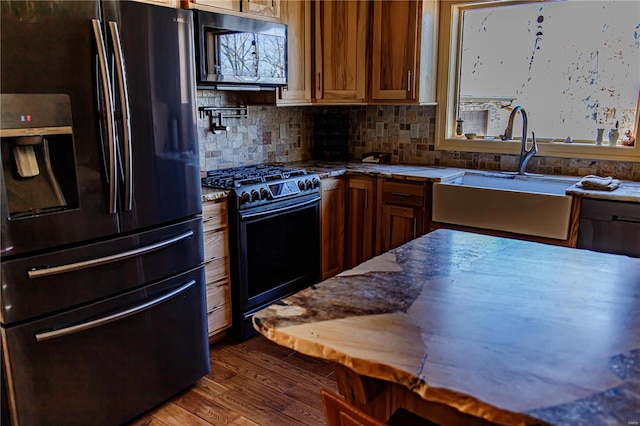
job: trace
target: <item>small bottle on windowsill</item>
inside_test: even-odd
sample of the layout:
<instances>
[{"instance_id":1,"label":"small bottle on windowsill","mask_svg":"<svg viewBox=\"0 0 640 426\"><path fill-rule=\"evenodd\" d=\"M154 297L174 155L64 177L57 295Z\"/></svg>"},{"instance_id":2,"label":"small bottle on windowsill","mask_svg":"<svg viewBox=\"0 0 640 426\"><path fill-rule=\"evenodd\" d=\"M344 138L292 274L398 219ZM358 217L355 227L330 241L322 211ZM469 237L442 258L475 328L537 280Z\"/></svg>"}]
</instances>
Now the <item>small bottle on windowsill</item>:
<instances>
[{"instance_id":1,"label":"small bottle on windowsill","mask_svg":"<svg viewBox=\"0 0 640 426\"><path fill-rule=\"evenodd\" d=\"M463 124L464 120L462 118L458 118L456 121L456 135L463 135Z\"/></svg>"}]
</instances>

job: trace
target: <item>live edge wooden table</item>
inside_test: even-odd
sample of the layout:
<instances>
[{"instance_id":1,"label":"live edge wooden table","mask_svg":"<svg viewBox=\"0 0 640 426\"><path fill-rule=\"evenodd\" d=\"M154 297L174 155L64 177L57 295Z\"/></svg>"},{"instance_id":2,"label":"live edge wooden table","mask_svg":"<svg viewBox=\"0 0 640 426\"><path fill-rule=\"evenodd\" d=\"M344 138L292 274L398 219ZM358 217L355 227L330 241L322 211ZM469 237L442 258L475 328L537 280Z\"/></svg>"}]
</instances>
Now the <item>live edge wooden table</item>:
<instances>
[{"instance_id":1,"label":"live edge wooden table","mask_svg":"<svg viewBox=\"0 0 640 426\"><path fill-rule=\"evenodd\" d=\"M253 327L273 342L312 356L334 362L338 388L348 402L381 420L386 419L400 406L442 424L479 424L638 425L640 421L640 259L441 229L426 235L368 261L362 265L284 299L256 313Z\"/></svg>"}]
</instances>

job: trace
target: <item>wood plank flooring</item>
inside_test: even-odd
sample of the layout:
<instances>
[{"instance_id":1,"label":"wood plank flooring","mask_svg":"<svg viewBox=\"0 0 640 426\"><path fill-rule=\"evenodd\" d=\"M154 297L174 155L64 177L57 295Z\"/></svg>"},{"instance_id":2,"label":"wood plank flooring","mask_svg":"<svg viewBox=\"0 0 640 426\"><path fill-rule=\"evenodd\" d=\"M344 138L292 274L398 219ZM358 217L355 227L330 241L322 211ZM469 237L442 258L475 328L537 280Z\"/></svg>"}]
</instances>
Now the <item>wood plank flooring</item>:
<instances>
[{"instance_id":1,"label":"wood plank flooring","mask_svg":"<svg viewBox=\"0 0 640 426\"><path fill-rule=\"evenodd\" d=\"M259 335L244 342L235 342L226 338L211 345L211 372L182 393L129 423L129 426L183 426L242 425L247 426L326 425L320 395L321 386L337 393L332 367L328 362L303 355L273 343Z\"/></svg>"}]
</instances>

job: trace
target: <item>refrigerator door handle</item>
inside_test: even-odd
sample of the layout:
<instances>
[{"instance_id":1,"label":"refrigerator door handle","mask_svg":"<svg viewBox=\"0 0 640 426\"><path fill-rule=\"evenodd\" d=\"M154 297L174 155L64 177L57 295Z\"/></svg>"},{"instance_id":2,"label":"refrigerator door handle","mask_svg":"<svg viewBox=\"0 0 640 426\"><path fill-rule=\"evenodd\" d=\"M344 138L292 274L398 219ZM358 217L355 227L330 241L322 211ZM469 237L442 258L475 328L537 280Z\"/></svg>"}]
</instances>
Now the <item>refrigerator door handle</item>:
<instances>
[{"instance_id":1,"label":"refrigerator door handle","mask_svg":"<svg viewBox=\"0 0 640 426\"><path fill-rule=\"evenodd\" d=\"M109 198L108 213L112 214L116 214L116 193L117 187L116 179L117 167L115 159L116 151L116 141L114 131L114 115L112 93L108 71L106 50L104 40L101 29L101 22L97 19L92 19L93 32L96 43L99 69L101 80L102 92L105 100L107 136L109 146L108 151L109 160L108 162Z\"/></svg>"},{"instance_id":2,"label":"refrigerator door handle","mask_svg":"<svg viewBox=\"0 0 640 426\"><path fill-rule=\"evenodd\" d=\"M39 278L59 274L106 264L127 259L133 257L148 253L156 250L164 248L170 245L190 237L195 234L190 230L184 233L160 242L128 251L112 255L79 262L46 268L29 270L27 273L29 279Z\"/></svg>"},{"instance_id":3,"label":"refrigerator door handle","mask_svg":"<svg viewBox=\"0 0 640 426\"><path fill-rule=\"evenodd\" d=\"M118 83L122 115L122 122L124 138L123 144L124 146L124 166L125 176L124 189L125 211L132 211L133 203L133 173L132 152L131 139L130 116L129 100L125 67L120 36L117 23L113 21L109 21L109 25L116 63L116 73L118 77Z\"/></svg>"},{"instance_id":4,"label":"refrigerator door handle","mask_svg":"<svg viewBox=\"0 0 640 426\"><path fill-rule=\"evenodd\" d=\"M149 309L168 300L185 291L197 282L192 279L185 284L157 298L134 307L100 318L60 329L45 332L35 333L36 342L44 341L76 333L104 325L111 322L117 321Z\"/></svg>"}]
</instances>

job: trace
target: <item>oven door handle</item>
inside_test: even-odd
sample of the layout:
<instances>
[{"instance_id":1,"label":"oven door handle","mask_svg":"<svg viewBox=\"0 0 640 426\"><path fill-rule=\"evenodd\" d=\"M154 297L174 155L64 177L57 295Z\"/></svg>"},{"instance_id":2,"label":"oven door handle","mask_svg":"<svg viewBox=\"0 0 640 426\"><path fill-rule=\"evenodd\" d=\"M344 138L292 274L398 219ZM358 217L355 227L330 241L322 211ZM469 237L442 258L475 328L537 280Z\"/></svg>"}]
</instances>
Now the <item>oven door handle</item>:
<instances>
[{"instance_id":1,"label":"oven door handle","mask_svg":"<svg viewBox=\"0 0 640 426\"><path fill-rule=\"evenodd\" d=\"M308 205L318 202L320 199L320 197L317 197L301 203L273 209L259 212L246 214L240 213L240 219L243 220L266 216L276 213L278 213L295 210Z\"/></svg>"},{"instance_id":2,"label":"oven door handle","mask_svg":"<svg viewBox=\"0 0 640 426\"><path fill-rule=\"evenodd\" d=\"M192 279L185 284L155 299L131 308L103 317L94 320L55 330L35 334L36 341L39 342L76 333L97 327L112 322L122 319L149 309L164 302L185 291L194 285L196 281Z\"/></svg>"}]
</instances>

